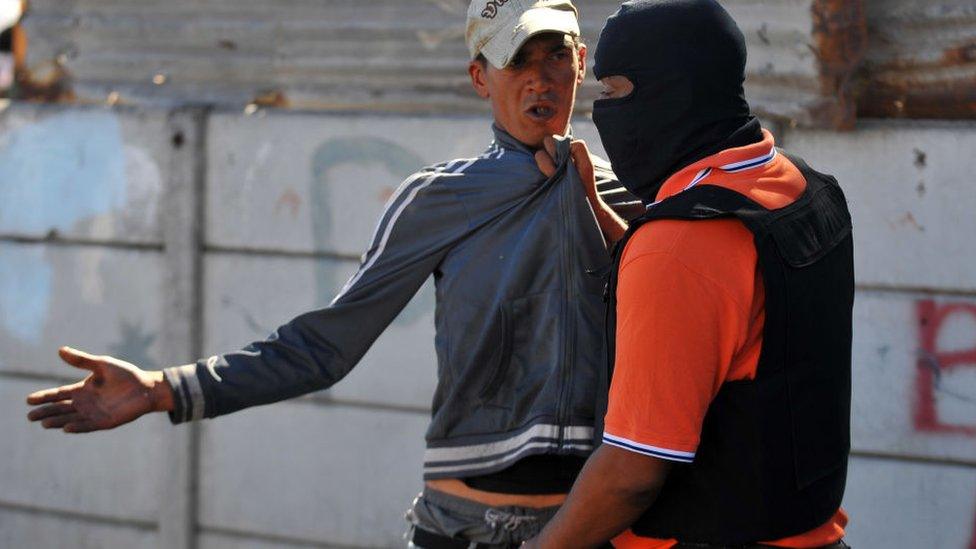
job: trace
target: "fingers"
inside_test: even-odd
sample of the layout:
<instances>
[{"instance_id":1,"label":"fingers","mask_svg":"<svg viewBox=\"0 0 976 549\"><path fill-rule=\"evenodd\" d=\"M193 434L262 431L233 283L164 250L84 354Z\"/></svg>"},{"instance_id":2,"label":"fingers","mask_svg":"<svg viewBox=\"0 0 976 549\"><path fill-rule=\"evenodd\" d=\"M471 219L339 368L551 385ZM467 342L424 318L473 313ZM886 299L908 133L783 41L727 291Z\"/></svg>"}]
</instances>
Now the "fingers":
<instances>
[{"instance_id":1,"label":"fingers","mask_svg":"<svg viewBox=\"0 0 976 549\"><path fill-rule=\"evenodd\" d=\"M554 136L546 136L543 142L544 148L551 158L555 159L556 155L556 142Z\"/></svg>"},{"instance_id":2,"label":"fingers","mask_svg":"<svg viewBox=\"0 0 976 549\"><path fill-rule=\"evenodd\" d=\"M27 398L28 405L37 405L67 400L71 399L74 392L78 389L83 386L83 382L78 382L74 384L38 391L31 394Z\"/></svg>"},{"instance_id":3,"label":"fingers","mask_svg":"<svg viewBox=\"0 0 976 549\"><path fill-rule=\"evenodd\" d=\"M592 175L594 170L591 157L585 142L581 140L574 140L571 144L571 154L575 165L582 176L588 178Z\"/></svg>"},{"instance_id":4,"label":"fingers","mask_svg":"<svg viewBox=\"0 0 976 549\"><path fill-rule=\"evenodd\" d=\"M48 429L60 429L69 424L81 422L85 420L84 415L78 412L71 401L67 401L46 405L31 411L28 415L29 421L40 421L43 428Z\"/></svg>"},{"instance_id":5,"label":"fingers","mask_svg":"<svg viewBox=\"0 0 976 549\"><path fill-rule=\"evenodd\" d=\"M63 431L67 433L86 433L102 429L92 421L88 420L79 420L67 424L63 427Z\"/></svg>"},{"instance_id":6,"label":"fingers","mask_svg":"<svg viewBox=\"0 0 976 549\"><path fill-rule=\"evenodd\" d=\"M37 421L46 419L52 417L75 413L76 411L72 402L70 401L65 401L52 404L48 404L32 410L28 415L28 419L31 421Z\"/></svg>"},{"instance_id":7,"label":"fingers","mask_svg":"<svg viewBox=\"0 0 976 549\"><path fill-rule=\"evenodd\" d=\"M78 413L74 413L72 414L68 414L52 417L41 421L41 425L46 429L63 429L67 425L84 421L84 417Z\"/></svg>"},{"instance_id":8,"label":"fingers","mask_svg":"<svg viewBox=\"0 0 976 549\"><path fill-rule=\"evenodd\" d=\"M554 159L556 158L556 142L553 136L546 136L543 141L543 149L538 150L535 154L536 163L540 171L547 177L551 177L557 172L557 166Z\"/></svg>"},{"instance_id":9,"label":"fingers","mask_svg":"<svg viewBox=\"0 0 976 549\"><path fill-rule=\"evenodd\" d=\"M557 167L552 157L544 150L540 150L535 153L535 160L540 171L548 178L553 176L556 172Z\"/></svg>"},{"instance_id":10,"label":"fingers","mask_svg":"<svg viewBox=\"0 0 976 549\"><path fill-rule=\"evenodd\" d=\"M572 159L581 176L586 180L592 179L594 171L592 161L586 143L581 140L575 140L571 142L570 150ZM556 156L556 142L553 137L549 136L543 140L543 148L535 153L535 157L537 165L542 173L548 177L552 177L558 169L554 160Z\"/></svg>"},{"instance_id":11,"label":"fingers","mask_svg":"<svg viewBox=\"0 0 976 549\"><path fill-rule=\"evenodd\" d=\"M101 358L70 347L65 346L60 348L58 352L61 359L72 366L83 369L94 371L100 366L102 362Z\"/></svg>"}]
</instances>

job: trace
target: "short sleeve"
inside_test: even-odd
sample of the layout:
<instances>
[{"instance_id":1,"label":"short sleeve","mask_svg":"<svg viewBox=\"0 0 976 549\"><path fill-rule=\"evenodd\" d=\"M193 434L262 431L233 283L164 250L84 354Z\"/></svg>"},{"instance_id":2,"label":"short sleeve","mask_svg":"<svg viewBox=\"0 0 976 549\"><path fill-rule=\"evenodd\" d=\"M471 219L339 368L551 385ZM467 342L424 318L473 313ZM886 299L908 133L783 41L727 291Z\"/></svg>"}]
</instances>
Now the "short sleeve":
<instances>
[{"instance_id":1,"label":"short sleeve","mask_svg":"<svg viewBox=\"0 0 976 549\"><path fill-rule=\"evenodd\" d=\"M701 261L686 261L681 254L694 253L677 247L625 255L619 273L615 364L605 425L604 442L646 455L678 462L690 462L694 460L706 411L728 375L731 365L748 334L749 310L729 285L745 277L723 276L723 270L755 269L754 258L720 257L713 253L713 270L703 269ZM743 288L743 295L751 289Z\"/></svg>"}]
</instances>

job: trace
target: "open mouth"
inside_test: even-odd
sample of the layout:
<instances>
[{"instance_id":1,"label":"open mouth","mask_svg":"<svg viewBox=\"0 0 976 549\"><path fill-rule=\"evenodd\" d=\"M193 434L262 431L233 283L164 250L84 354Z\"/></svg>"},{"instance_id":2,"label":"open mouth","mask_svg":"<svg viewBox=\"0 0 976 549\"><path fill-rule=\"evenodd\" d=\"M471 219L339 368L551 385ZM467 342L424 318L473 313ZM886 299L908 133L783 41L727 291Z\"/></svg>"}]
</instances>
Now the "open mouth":
<instances>
[{"instance_id":1,"label":"open mouth","mask_svg":"<svg viewBox=\"0 0 976 549\"><path fill-rule=\"evenodd\" d=\"M551 119L556 113L556 109L551 104L539 103L541 104L536 104L526 109L525 113L531 118L538 121L545 121Z\"/></svg>"}]
</instances>

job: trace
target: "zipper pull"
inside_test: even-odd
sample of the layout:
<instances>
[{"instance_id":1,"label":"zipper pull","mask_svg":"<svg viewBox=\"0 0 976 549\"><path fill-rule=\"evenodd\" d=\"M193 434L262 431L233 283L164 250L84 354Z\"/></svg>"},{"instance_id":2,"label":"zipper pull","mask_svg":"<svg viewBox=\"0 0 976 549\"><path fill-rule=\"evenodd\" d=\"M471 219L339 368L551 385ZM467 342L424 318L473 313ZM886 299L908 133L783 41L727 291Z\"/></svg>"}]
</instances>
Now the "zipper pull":
<instances>
[{"instance_id":1,"label":"zipper pull","mask_svg":"<svg viewBox=\"0 0 976 549\"><path fill-rule=\"evenodd\" d=\"M610 271L610 263L597 268L586 269L586 274L593 277L602 278L608 278Z\"/></svg>"}]
</instances>

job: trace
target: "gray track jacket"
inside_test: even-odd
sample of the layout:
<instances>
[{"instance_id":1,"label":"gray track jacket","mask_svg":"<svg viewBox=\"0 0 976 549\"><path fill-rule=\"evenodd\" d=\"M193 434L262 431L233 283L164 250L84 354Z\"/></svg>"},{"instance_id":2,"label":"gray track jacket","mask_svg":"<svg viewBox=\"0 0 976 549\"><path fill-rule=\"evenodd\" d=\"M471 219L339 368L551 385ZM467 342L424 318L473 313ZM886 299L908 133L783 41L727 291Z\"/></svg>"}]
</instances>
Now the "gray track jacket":
<instances>
[{"instance_id":1,"label":"gray track jacket","mask_svg":"<svg viewBox=\"0 0 976 549\"><path fill-rule=\"evenodd\" d=\"M345 376L432 273L436 284L436 338L438 383L433 399L424 468L426 479L473 476L501 470L528 454L585 454L592 450L595 395L605 384L603 277L610 256L575 170L568 167L568 140L558 144L556 176L546 179L538 170L531 150L496 127L495 140L483 155L430 166L406 179L389 201L359 269L327 308L303 314L277 329L267 340L253 343L242 350L163 371L178 397L171 419L176 423L226 414L250 406L274 402L329 387ZM598 187L608 204L618 205L635 201L614 179L606 163L597 161Z\"/></svg>"}]
</instances>

